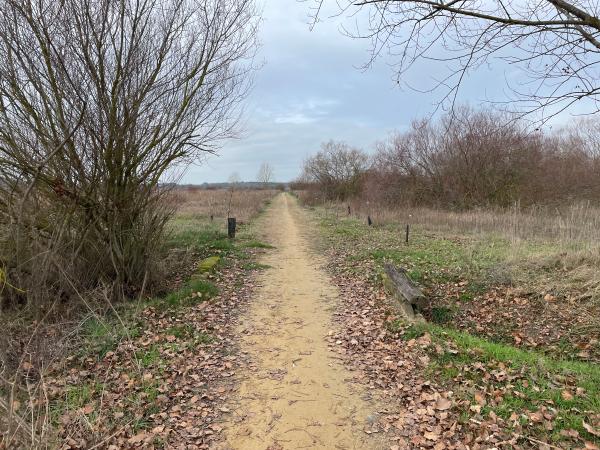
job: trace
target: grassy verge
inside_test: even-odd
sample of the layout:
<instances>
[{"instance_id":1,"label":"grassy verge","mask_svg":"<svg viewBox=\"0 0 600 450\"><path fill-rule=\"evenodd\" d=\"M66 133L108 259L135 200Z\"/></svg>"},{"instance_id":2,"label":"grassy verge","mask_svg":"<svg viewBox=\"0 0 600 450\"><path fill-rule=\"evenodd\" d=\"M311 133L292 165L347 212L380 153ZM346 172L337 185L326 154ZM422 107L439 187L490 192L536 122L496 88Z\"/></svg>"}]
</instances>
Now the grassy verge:
<instances>
[{"instance_id":1,"label":"grassy verge","mask_svg":"<svg viewBox=\"0 0 600 450\"><path fill-rule=\"evenodd\" d=\"M515 343L565 358L600 361L600 302L586 293L590 285L577 277L584 269L591 270L593 265L585 259L569 266L556 255L565 247L549 241L533 239L516 244L497 234L458 234L428 230L419 226L412 228L408 245L404 242L405 228L397 223L371 227L353 218L338 218L317 209L323 228L332 242L344 252L344 257L357 272L361 270L358 261L371 261L378 268L386 260L406 269L410 278L421 286L432 300L430 309L424 312L429 320L455 326L498 342Z\"/></svg>"},{"instance_id":2,"label":"grassy verge","mask_svg":"<svg viewBox=\"0 0 600 450\"><path fill-rule=\"evenodd\" d=\"M543 254L551 254L553 249L547 244L531 243L516 250L508 240L497 235L466 235L442 234L414 226L410 231L409 245L405 243L404 226L391 224L375 227L368 227L359 220L352 218L339 219L321 216L321 221L325 229L329 229L331 235L341 240L352 239L360 244L348 257L356 259L371 258L378 262L389 260L407 267L413 280L427 286L448 282L457 282L468 280L472 285L483 287L493 284L516 282L542 282L538 279L531 280L530 272L536 268L526 263L538 258Z\"/></svg>"},{"instance_id":3,"label":"grassy verge","mask_svg":"<svg viewBox=\"0 0 600 450\"><path fill-rule=\"evenodd\" d=\"M177 364L185 364L194 355L210 354L224 364L231 349L222 347L224 324L230 311L210 302L217 296L229 297L251 272L266 268L255 261L255 254L271 246L256 240L251 222L242 226L235 240L228 239L223 228L206 218L191 215L177 217L170 223L171 231L167 243L170 251L182 264L177 276L180 280L171 291L159 296L117 305L104 316L94 315L85 320L79 334L80 344L78 352L69 359L68 366L74 386L63 386L64 368L50 375L61 386L51 400L49 406L51 422L60 433L72 433L74 428L81 434L103 436L115 429L124 428L129 436L154 430L160 418L158 413L167 401L171 387L165 380L177 376ZM106 411L103 401L107 396L115 400L116 411ZM208 386L194 379L192 388L200 393ZM163 448L158 436L153 442L156 447ZM215 378L215 374L206 373L207 380ZM120 373L116 383L112 373ZM204 315L205 310L211 310L209 317Z\"/></svg>"},{"instance_id":4,"label":"grassy verge","mask_svg":"<svg viewBox=\"0 0 600 450\"><path fill-rule=\"evenodd\" d=\"M29 439L37 439L51 446L67 442L74 448L87 448L91 442L100 442L120 428L119 448L129 448L128 439L140 430L151 430L163 419L156 410L171 404L169 390L175 388L172 381L196 383L199 390L207 388L208 382L218 377L208 369L206 381L203 374L193 380L180 376L189 369L180 366L188 361L196 368L204 363L203 355L211 355L211 360L224 364L232 349L222 344L231 322L229 318L239 303L250 296L252 284L247 282L250 272L266 268L255 261L255 255L270 247L254 237L254 220L266 206L266 198L274 193L260 192L242 213L236 240L227 239L225 221L216 214L228 207L216 201L230 198L224 195L210 198L211 210L205 215L199 206L206 204L205 193L194 194L169 223L165 243L166 255L157 274L148 279L166 281L148 286L146 292L153 292L153 296L110 305L104 301L101 292L86 303L87 310L75 309L55 324L53 318L37 333L41 343L30 346L40 350L19 363L20 367L13 370L17 384L0 383L0 448L9 423L22 422L25 429L22 448L29 447ZM4 399L12 398L14 413L9 417L4 416ZM37 325L22 313L21 321L33 329ZM159 449L164 435L151 442ZM0 363L0 375L7 377L6 368ZM9 348L16 356L19 349ZM28 423L33 416L35 423Z\"/></svg>"},{"instance_id":5,"label":"grassy verge","mask_svg":"<svg viewBox=\"0 0 600 450\"><path fill-rule=\"evenodd\" d=\"M162 296L144 299L140 301L119 305L105 316L93 316L84 321L81 335L83 339L81 351L102 358L108 352L113 350L122 340L138 337L144 328L144 319L140 312L150 307L161 313L178 314L182 308L190 307L213 298L220 292L212 279L218 271L237 262L247 271L260 270L268 267L254 261L251 250L257 248L268 249L272 246L255 239L251 225L243 228L235 239L229 239L225 231L215 222L200 216L177 216L170 222L170 231L166 245L176 255L186 254L185 258L189 261L182 275L185 279L178 287Z\"/></svg>"},{"instance_id":6,"label":"grassy verge","mask_svg":"<svg viewBox=\"0 0 600 450\"><path fill-rule=\"evenodd\" d=\"M336 252L336 269L352 277L367 276L374 285L380 284L378 274L385 260L406 268L411 279L422 287L433 302L427 316L430 322L410 326L397 320L387 323L388 331L411 344L426 348L428 359L428 376L457 394L462 420L489 423L512 431L526 441L531 438L558 443L578 438L599 444L600 406L600 366L591 361L582 361L573 354L581 351L568 341L561 352L555 352L545 341L533 348L518 348L514 344L512 333L536 319L531 309L523 309L524 315L517 317L518 323L511 322L514 305L509 297L495 298L489 293L518 291L515 297L527 305L536 305L548 295L556 299L569 294L545 284L547 279L560 275L563 269L541 263L550 259L556 249L551 243L531 241L514 248L508 240L496 235L456 235L417 228L412 230L409 244L404 244L404 227L392 225L370 227L355 219L334 217L317 208L316 212L329 245ZM458 320L464 309L492 315L489 326L482 320L473 331L486 326L486 333L474 334ZM565 332L577 331L567 322L562 325ZM497 334L487 333L490 327L495 327ZM487 309L491 299L498 302Z\"/></svg>"},{"instance_id":7,"label":"grassy verge","mask_svg":"<svg viewBox=\"0 0 600 450\"><path fill-rule=\"evenodd\" d=\"M591 442L600 443L600 438L589 431L600 416L600 366L583 362L560 360L547 357L538 352L521 350L508 345L496 343L462 332L431 323L407 325L398 321L388 323L389 330L396 333L405 341L424 340L427 353L430 359L428 371L431 378L453 390L461 401L458 406L462 411L462 420L493 421L521 434L557 443L571 437L579 436Z\"/></svg>"}]
</instances>

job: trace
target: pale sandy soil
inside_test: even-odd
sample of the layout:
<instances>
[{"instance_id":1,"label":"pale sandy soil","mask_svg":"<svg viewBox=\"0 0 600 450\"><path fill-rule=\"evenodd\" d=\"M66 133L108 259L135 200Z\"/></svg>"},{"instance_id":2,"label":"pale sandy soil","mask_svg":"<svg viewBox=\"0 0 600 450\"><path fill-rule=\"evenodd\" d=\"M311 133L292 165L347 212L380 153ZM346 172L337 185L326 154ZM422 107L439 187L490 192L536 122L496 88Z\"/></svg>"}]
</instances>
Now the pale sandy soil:
<instances>
[{"instance_id":1,"label":"pale sandy soil","mask_svg":"<svg viewBox=\"0 0 600 450\"><path fill-rule=\"evenodd\" d=\"M320 266L322 261L310 248L310 238L316 233L293 197L286 193L276 197L260 224L264 239L276 247L265 255L261 263L270 266L259 279L260 286L249 310L240 324L241 351L251 357L250 369L241 375L238 393L226 406L231 409L230 421L224 425L224 441L219 444L219 449L271 449L367 449L390 448L363 431L378 416L376 407L359 385L351 382L352 374L345 369L327 345L326 337L332 330L331 313L339 294Z\"/></svg>"}]
</instances>

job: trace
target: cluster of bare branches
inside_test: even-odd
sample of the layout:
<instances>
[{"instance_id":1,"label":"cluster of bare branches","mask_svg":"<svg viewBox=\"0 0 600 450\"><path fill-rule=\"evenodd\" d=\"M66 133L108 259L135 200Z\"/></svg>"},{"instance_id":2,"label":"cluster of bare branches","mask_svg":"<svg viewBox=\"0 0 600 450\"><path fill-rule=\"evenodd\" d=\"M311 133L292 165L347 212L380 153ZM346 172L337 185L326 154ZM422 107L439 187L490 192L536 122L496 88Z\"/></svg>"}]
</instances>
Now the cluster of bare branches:
<instances>
[{"instance_id":1,"label":"cluster of bare branches","mask_svg":"<svg viewBox=\"0 0 600 450\"><path fill-rule=\"evenodd\" d=\"M96 300L107 302L141 295L160 279L165 224L173 210L173 201L166 201L170 179L184 165L216 150L224 139L235 135L241 102L250 88L257 44L258 15L252 0L0 0L0 325L5 330L15 330L9 318L34 311L38 326L52 313L57 320L71 307L78 308ZM24 360L43 353L35 346L44 340L37 329L31 331L13 346L9 345L11 336L3 336L0 355L0 393L20 391ZM3 424L5 401L0 402L0 428Z\"/></svg>"},{"instance_id":2,"label":"cluster of bare branches","mask_svg":"<svg viewBox=\"0 0 600 450\"><path fill-rule=\"evenodd\" d=\"M274 181L274 170L272 165L264 161L261 165L257 174L257 181L262 184L266 187L270 183Z\"/></svg>"},{"instance_id":3,"label":"cluster of bare branches","mask_svg":"<svg viewBox=\"0 0 600 450\"><path fill-rule=\"evenodd\" d=\"M317 186L325 200L338 199L343 200L360 192L362 180L368 166L368 157L364 152L343 142L337 142L333 140L322 144L321 151L307 159L304 164L300 182Z\"/></svg>"},{"instance_id":4,"label":"cluster of bare branches","mask_svg":"<svg viewBox=\"0 0 600 450\"><path fill-rule=\"evenodd\" d=\"M418 63L437 63L440 75L428 89L443 88L443 104L453 106L460 88L469 72L496 59L521 70L517 80L508 80L511 96L504 106L523 114L536 112L543 120L583 100L588 100L586 108L593 113L600 109L600 4L589 0L474 0L345 0L337 2L341 14L347 13L356 19L356 26L345 31L350 37L371 39L372 43L372 57L370 63L383 53L390 54L396 67L398 84L403 82L405 74ZM316 0L315 19L319 19L325 0Z\"/></svg>"},{"instance_id":5,"label":"cluster of bare branches","mask_svg":"<svg viewBox=\"0 0 600 450\"><path fill-rule=\"evenodd\" d=\"M256 12L252 0L208 1L184 0L63 0L1 0L0 5L0 212L3 273L8 281L2 296L32 301L32 286L58 287L67 292L65 279L110 283L119 297L141 290L149 273L149 265L170 210L161 200L165 190L159 185L176 165L186 163L214 150L221 140L234 134L241 99L246 95L253 66L252 59L256 45ZM43 280L36 275L41 267L48 268ZM59 279L64 279L58 286L51 286Z\"/></svg>"},{"instance_id":6,"label":"cluster of bare branches","mask_svg":"<svg viewBox=\"0 0 600 450\"><path fill-rule=\"evenodd\" d=\"M320 154L305 162L305 173L314 175L308 177L315 201L324 200L317 193L321 193L328 199L342 199L352 196L374 204L384 204L390 206L429 206L457 209L480 207L507 207L517 203L525 206L535 204L553 205L575 201L600 202L600 127L597 119L586 118L551 133L531 132L523 121L515 120L512 116L488 109L478 110L461 106L437 120L415 120L409 130L396 133L378 144L374 153L368 160L365 153L355 150L351 155L362 163L355 166L356 171L340 172L338 160ZM360 180L351 190L336 191L332 186L346 186L341 179ZM353 173L351 178L337 178L338 173ZM348 148L344 147L345 160L350 156Z\"/></svg>"},{"instance_id":7,"label":"cluster of bare branches","mask_svg":"<svg viewBox=\"0 0 600 450\"><path fill-rule=\"evenodd\" d=\"M369 196L384 200L389 204L427 205L464 208L494 206L506 207L518 202L522 205L541 204L556 204L579 200L599 202L600 198L600 179L597 174L600 163L598 153L581 121L552 133L529 132L523 123L496 112L459 107L454 112L443 117L438 122L415 121L409 131L395 135L378 147L372 170L378 175L369 178L367 190ZM596 127L588 125L587 131L593 131Z\"/></svg>"}]
</instances>

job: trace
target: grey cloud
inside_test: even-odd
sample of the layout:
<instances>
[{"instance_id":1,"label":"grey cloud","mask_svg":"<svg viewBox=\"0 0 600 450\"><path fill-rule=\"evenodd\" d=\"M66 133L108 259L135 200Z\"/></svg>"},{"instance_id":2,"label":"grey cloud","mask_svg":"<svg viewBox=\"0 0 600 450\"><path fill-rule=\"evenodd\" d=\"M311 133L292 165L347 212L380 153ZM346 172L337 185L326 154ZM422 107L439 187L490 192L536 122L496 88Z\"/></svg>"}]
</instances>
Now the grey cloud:
<instances>
[{"instance_id":1,"label":"grey cloud","mask_svg":"<svg viewBox=\"0 0 600 450\"><path fill-rule=\"evenodd\" d=\"M369 150L377 140L383 139L393 130L406 128L412 119L429 114L440 93L420 93L410 90L400 90L393 81L393 69L384 58L365 71L356 68L369 60L369 42L347 38L340 33L340 19L326 20L310 32L308 22L309 3L292 0L267 0L264 9L264 21L261 33L263 45L260 53L266 65L257 73L254 88L246 103L244 131L241 138L226 142L217 157L209 157L203 164L190 167L182 179L185 183L224 181L234 170L245 180L254 180L261 162L268 161L275 167L275 175L278 180L291 180L299 174L302 161L310 154L318 151L321 142L336 138ZM462 89L460 98L476 103L501 91L504 85L503 72L485 68L469 77L468 83ZM416 67L407 80L418 87L430 85L440 67L437 63L429 62Z\"/></svg>"}]
</instances>

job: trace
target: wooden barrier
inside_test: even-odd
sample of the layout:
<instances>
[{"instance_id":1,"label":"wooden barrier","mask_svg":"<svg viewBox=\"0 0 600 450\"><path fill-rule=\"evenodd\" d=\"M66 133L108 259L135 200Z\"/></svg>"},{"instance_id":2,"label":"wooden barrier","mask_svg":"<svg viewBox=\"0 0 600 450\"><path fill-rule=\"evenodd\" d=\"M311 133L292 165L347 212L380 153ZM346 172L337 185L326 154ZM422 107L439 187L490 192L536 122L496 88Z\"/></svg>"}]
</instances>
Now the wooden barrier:
<instances>
[{"instance_id":1,"label":"wooden barrier","mask_svg":"<svg viewBox=\"0 0 600 450\"><path fill-rule=\"evenodd\" d=\"M393 306L397 312L402 314L410 321L424 320L419 311L425 308L428 302L427 299L420 289L413 284L406 274L405 270L401 268L397 268L393 265L385 262L384 267L383 281L386 288L393 296Z\"/></svg>"}]
</instances>

